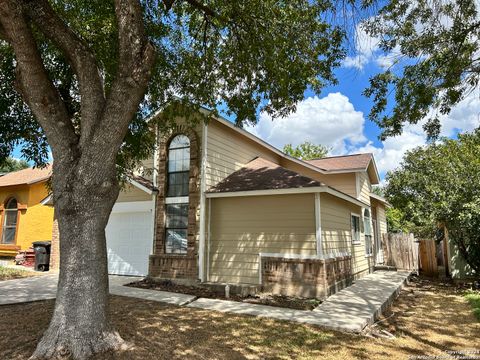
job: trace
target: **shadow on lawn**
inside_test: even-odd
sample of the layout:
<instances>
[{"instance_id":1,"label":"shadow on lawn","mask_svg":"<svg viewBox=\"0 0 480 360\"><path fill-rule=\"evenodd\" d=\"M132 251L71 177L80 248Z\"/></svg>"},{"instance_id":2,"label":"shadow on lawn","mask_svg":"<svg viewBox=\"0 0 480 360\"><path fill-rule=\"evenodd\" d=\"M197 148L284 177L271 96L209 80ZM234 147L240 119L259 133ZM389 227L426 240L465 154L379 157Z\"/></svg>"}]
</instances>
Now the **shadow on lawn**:
<instances>
[{"instance_id":1,"label":"shadow on lawn","mask_svg":"<svg viewBox=\"0 0 480 360\"><path fill-rule=\"evenodd\" d=\"M407 289L393 306L395 315L383 322L386 329L394 329L398 338L391 340L327 331L311 326L288 322L244 316L238 316L203 310L166 305L154 302L116 296L111 297L111 313L114 324L124 339L136 345L133 350L119 354L103 355L97 359L240 359L288 359L292 358L353 359L405 359L410 355L430 355L441 354L444 350L471 348L475 346L480 335L480 325L476 322L466 301L459 295L442 292L418 292L412 297ZM21 305L0 306L0 358L13 360L28 358L49 322L53 307L53 300Z\"/></svg>"}]
</instances>

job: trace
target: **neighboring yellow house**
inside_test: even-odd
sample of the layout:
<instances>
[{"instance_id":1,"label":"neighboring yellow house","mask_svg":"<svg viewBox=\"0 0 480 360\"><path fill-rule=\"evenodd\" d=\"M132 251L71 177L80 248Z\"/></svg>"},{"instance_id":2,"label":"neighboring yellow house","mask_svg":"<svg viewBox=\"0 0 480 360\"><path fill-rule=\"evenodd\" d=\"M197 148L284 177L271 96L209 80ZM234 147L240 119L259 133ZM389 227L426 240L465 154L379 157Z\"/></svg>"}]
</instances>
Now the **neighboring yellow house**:
<instances>
[{"instance_id":1,"label":"neighboring yellow house","mask_svg":"<svg viewBox=\"0 0 480 360\"><path fill-rule=\"evenodd\" d=\"M51 171L51 166L41 169L34 169L30 168L10 173L0 177L0 256L14 256L18 250L29 248L34 241L42 241L51 240L52 236L53 214L53 208L41 205L41 200L48 196L47 182L50 177Z\"/></svg>"}]
</instances>

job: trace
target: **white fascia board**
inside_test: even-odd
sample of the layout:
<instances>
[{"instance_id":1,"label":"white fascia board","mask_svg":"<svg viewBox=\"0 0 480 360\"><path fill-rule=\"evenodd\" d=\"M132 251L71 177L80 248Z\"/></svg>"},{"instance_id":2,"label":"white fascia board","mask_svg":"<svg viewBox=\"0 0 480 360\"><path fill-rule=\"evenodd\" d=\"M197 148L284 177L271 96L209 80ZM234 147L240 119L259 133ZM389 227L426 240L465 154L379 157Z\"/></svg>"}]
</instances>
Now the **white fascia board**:
<instances>
[{"instance_id":1,"label":"white fascia board","mask_svg":"<svg viewBox=\"0 0 480 360\"><path fill-rule=\"evenodd\" d=\"M148 194L151 195L155 192L154 191L148 188L131 178L127 176L127 181L134 186L138 188Z\"/></svg>"},{"instance_id":2,"label":"white fascia board","mask_svg":"<svg viewBox=\"0 0 480 360\"><path fill-rule=\"evenodd\" d=\"M299 188L277 189L260 190L242 191L229 192L215 193L206 193L206 197L209 198L242 197L249 196L260 196L275 195L292 194L311 193L322 192L326 187L322 186L320 187L309 187Z\"/></svg>"},{"instance_id":3,"label":"white fascia board","mask_svg":"<svg viewBox=\"0 0 480 360\"><path fill-rule=\"evenodd\" d=\"M291 188L287 189L275 189L263 190L241 191L232 192L214 193L206 193L206 198L226 198L235 197L258 196L280 195L289 194L321 193L328 193L332 195L355 204L361 207L365 207L370 208L370 205L364 203L352 197L330 187L326 186L321 186L319 187Z\"/></svg>"}]
</instances>

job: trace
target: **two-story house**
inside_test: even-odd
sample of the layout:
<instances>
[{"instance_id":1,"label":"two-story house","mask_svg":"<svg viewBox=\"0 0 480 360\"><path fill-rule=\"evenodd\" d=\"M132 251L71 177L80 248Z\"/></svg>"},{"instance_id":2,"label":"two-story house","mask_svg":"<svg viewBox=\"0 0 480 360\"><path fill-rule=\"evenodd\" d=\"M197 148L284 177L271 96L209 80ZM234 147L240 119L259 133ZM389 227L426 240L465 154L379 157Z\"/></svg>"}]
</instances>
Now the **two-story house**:
<instances>
[{"instance_id":1,"label":"two-story house","mask_svg":"<svg viewBox=\"0 0 480 360\"><path fill-rule=\"evenodd\" d=\"M306 296L321 295L314 291L318 282L328 282L330 287L346 280L360 277L372 271L374 264L382 262L381 237L386 231L385 200L371 193L371 186L380 182L372 153L332 157L308 161L293 158L226 120L219 118L193 127L180 125L160 137L153 157L145 161L138 175L120 195L106 230L110 272L114 274L135 275L148 275L152 277L267 287L282 293L299 293Z\"/></svg>"}]
</instances>

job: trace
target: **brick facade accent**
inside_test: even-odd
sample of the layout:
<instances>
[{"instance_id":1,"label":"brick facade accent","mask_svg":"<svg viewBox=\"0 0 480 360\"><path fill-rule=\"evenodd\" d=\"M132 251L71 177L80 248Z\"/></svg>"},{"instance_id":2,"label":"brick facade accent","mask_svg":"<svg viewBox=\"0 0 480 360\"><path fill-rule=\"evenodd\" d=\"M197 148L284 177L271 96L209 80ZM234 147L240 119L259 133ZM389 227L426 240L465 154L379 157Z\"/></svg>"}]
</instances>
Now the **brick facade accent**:
<instances>
[{"instance_id":1,"label":"brick facade accent","mask_svg":"<svg viewBox=\"0 0 480 360\"><path fill-rule=\"evenodd\" d=\"M160 138L158 145L159 152L158 167L159 165L157 187L159 190L156 203L156 210L155 239L154 254L150 256L149 265L149 276L161 278L175 278L198 279L198 274L197 258L198 252L196 241L197 231L197 212L200 201L200 185L199 181L200 165L200 146L197 133L189 127L185 126L179 126ZM169 143L175 136L181 134L186 135L190 141L190 163L189 186L189 199L188 220L187 243L187 254L165 254L165 208L168 150Z\"/></svg>"},{"instance_id":2,"label":"brick facade accent","mask_svg":"<svg viewBox=\"0 0 480 360\"><path fill-rule=\"evenodd\" d=\"M52 229L51 251L50 258L50 270L58 270L60 265L60 255L59 242L60 240L59 235L58 222L56 218L55 216Z\"/></svg>"},{"instance_id":3,"label":"brick facade accent","mask_svg":"<svg viewBox=\"0 0 480 360\"><path fill-rule=\"evenodd\" d=\"M346 256L327 259L296 259L269 257L262 257L262 274L263 290L282 295L324 299L343 288L349 285L353 279L352 272L352 260L351 256Z\"/></svg>"}]
</instances>

